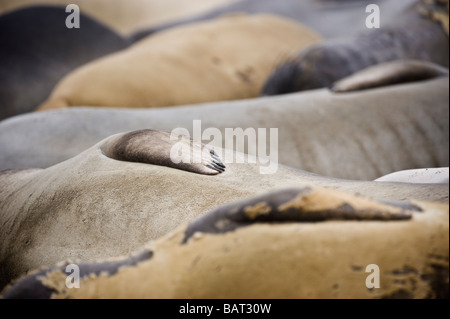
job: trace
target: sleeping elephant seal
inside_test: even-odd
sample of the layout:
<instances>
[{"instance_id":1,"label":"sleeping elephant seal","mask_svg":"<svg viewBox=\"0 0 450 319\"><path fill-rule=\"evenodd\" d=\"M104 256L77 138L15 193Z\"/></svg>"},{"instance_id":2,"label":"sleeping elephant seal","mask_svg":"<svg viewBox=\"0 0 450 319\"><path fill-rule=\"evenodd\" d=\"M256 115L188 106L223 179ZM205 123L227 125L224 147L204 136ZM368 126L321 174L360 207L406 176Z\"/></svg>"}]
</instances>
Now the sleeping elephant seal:
<instances>
[{"instance_id":1,"label":"sleeping elephant seal","mask_svg":"<svg viewBox=\"0 0 450 319\"><path fill-rule=\"evenodd\" d=\"M244 99L258 96L264 82L271 71L274 61L320 40L319 36L296 22L270 15L234 15L215 20L170 30L149 37L135 44L129 48L83 66L65 77L56 87L47 101L40 106L38 110L75 106L105 106L143 108L189 104L225 100Z\"/></svg>"},{"instance_id":2,"label":"sleeping elephant seal","mask_svg":"<svg viewBox=\"0 0 450 319\"><path fill-rule=\"evenodd\" d=\"M384 23L380 29L367 30L351 37L329 40L302 50L295 59L290 60L280 65L267 80L262 91L262 95L274 95L326 87L330 87L337 81L361 70L380 63L398 60L420 60L437 64L448 68L449 64L448 58L449 54L448 30L444 30L441 25L433 19L427 17L422 14L423 5L420 0L414 7L406 9L394 22L388 24ZM390 81L386 75L385 80Z\"/></svg>"},{"instance_id":3,"label":"sleeping elephant seal","mask_svg":"<svg viewBox=\"0 0 450 319\"><path fill-rule=\"evenodd\" d=\"M369 4L374 4L378 5L382 14L382 20L384 24L396 20L403 10L407 8L418 0L404 0L400 1L382 0L300 0L240 0L235 2L210 11L192 18L182 19L168 23L135 32L131 38L134 42L147 36L167 29L201 21L210 20L228 14L236 12L241 12L249 14L273 14L289 18L297 21L316 31L325 38L333 38L352 35L365 30L366 26L365 21L367 17L366 8Z\"/></svg>"},{"instance_id":4,"label":"sleeping elephant seal","mask_svg":"<svg viewBox=\"0 0 450 319\"><path fill-rule=\"evenodd\" d=\"M247 298L320 298L448 298L449 230L448 205L420 202L400 208L394 205L378 203L369 199L333 190L314 187L292 189L282 189L221 206L159 238L146 244L138 253L89 263L75 261L63 262L49 268L38 269L13 282L3 290L1 297L5 299L24 298L80 298L87 299L108 298L242 299ZM74 268L79 275L76 288L67 284L68 280L72 284Z\"/></svg>"},{"instance_id":5,"label":"sleeping elephant seal","mask_svg":"<svg viewBox=\"0 0 450 319\"><path fill-rule=\"evenodd\" d=\"M64 76L74 69L90 61L113 52L123 49L128 45L126 40L105 26L87 16L80 14L80 29L67 29L65 22L68 15L63 7L36 6L22 9L4 14L0 16L0 41L1 45L0 56L0 120L15 115L32 111L48 97L56 83Z\"/></svg>"},{"instance_id":6,"label":"sleeping elephant seal","mask_svg":"<svg viewBox=\"0 0 450 319\"><path fill-rule=\"evenodd\" d=\"M262 129L270 137L270 128L278 128L278 163L326 176L348 179L372 180L399 170L449 166L449 106L448 75L435 79L348 93L335 94L325 89L279 96L187 106L153 109L71 108L26 114L0 122L0 169L45 168L73 157L103 139L118 132L131 131L148 128L170 131L176 128L186 128L193 137L196 130L205 133L207 128L216 128L223 138L211 141L209 137L203 137L203 142L223 146L228 131ZM257 155L257 149L252 150L248 142L243 144L234 143L232 147L235 151ZM200 125L200 130L194 129L194 118Z\"/></svg>"},{"instance_id":7,"label":"sleeping elephant seal","mask_svg":"<svg viewBox=\"0 0 450 319\"><path fill-rule=\"evenodd\" d=\"M78 259L87 263L96 259L130 253L150 240L161 237L181 225L222 204L282 188L302 188L309 185L334 189L369 197L379 201L393 201L418 200L438 202L448 202L448 185L369 182L333 179L279 165L276 174L261 174L260 169L265 165L258 160L252 161L250 156L240 153L231 153L235 159L231 162L224 161L223 149L182 139L171 139L167 133L150 129L113 135L73 158L46 169L10 170L2 171L0 175L0 286L32 269L53 264L65 259ZM179 154L180 146L193 151Z\"/></svg>"}]
</instances>

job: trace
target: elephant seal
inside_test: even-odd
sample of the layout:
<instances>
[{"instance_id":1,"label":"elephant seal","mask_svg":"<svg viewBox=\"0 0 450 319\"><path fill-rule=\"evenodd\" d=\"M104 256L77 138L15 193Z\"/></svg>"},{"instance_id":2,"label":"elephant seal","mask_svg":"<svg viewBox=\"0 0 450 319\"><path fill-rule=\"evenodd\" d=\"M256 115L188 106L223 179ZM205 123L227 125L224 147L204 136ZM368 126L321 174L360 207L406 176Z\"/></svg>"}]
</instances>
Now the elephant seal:
<instances>
[{"instance_id":1,"label":"elephant seal","mask_svg":"<svg viewBox=\"0 0 450 319\"><path fill-rule=\"evenodd\" d=\"M147 36L172 28L202 21L214 19L218 17L232 13L239 12L250 14L273 14L289 18L297 21L316 31L325 38L333 38L352 35L365 30L366 26L365 21L367 17L366 8L369 4L375 4L379 6L382 17L383 24L395 21L404 10L418 1L416 0L404 0L400 1L380 0L361 0L357 1L351 0L330 0L332 1L304 0L300 1L296 0L241 0L197 16L167 23L137 31L129 38L133 41L137 41Z\"/></svg>"},{"instance_id":2,"label":"elephant seal","mask_svg":"<svg viewBox=\"0 0 450 319\"><path fill-rule=\"evenodd\" d=\"M56 83L72 70L92 60L127 47L129 42L117 34L112 30L82 13L80 15L80 29L68 29L65 24L68 14L63 7L39 6L33 6L4 14L0 16L0 40L2 49L0 51L0 98L0 120L16 115L32 111L47 98Z\"/></svg>"},{"instance_id":3,"label":"elephant seal","mask_svg":"<svg viewBox=\"0 0 450 319\"><path fill-rule=\"evenodd\" d=\"M47 101L37 108L41 110L81 105L92 106L108 106L138 108L144 108L179 105L225 100L244 99L258 96L264 82L270 73L273 62L282 54L288 54L319 41L320 37L314 32L293 21L280 17L268 15L233 15L215 20L170 30L147 38L122 51L83 66L65 77L55 88Z\"/></svg>"},{"instance_id":4,"label":"elephant seal","mask_svg":"<svg viewBox=\"0 0 450 319\"><path fill-rule=\"evenodd\" d=\"M0 122L0 169L37 168L46 168L73 157L106 137L120 132L151 128L170 132L176 128L185 128L194 137L194 120L200 120L201 132L209 128L216 128L222 134L222 139L213 141L208 137L203 138L204 143L220 142L214 146L224 146L227 129L265 129L266 135L270 128L278 128L278 163L323 175L346 179L373 180L389 173L407 169L449 166L449 139L448 76L435 79L348 93L335 94L325 89L282 96L264 97L246 100L156 109L138 110L103 108L73 108L26 114ZM236 144L232 146L236 151L255 155L247 142L243 146Z\"/></svg>"},{"instance_id":5,"label":"elephant seal","mask_svg":"<svg viewBox=\"0 0 450 319\"><path fill-rule=\"evenodd\" d=\"M167 133L150 130L122 133L109 137L69 160L44 169L8 170L0 172L0 272L1 286L29 270L44 266L49 266L65 259L78 259L84 262L130 253L150 240L158 238L214 208L225 203L285 188L324 187L369 197L375 200L391 202L413 200L448 203L448 184L416 184L342 180L322 176L280 165L274 174L260 174L260 168L263 163L251 160L251 156L240 153L233 153L235 160L231 163L222 160L223 149L213 146L215 153L201 151L207 158L188 169L182 163L170 165L167 157L178 143L192 144L182 140L167 140ZM218 163L217 156L226 167L217 164L214 174L209 166L213 162ZM209 146L194 148L196 154ZM192 164L196 157L193 153Z\"/></svg>"},{"instance_id":6,"label":"elephant seal","mask_svg":"<svg viewBox=\"0 0 450 319\"><path fill-rule=\"evenodd\" d=\"M223 205L151 242L132 254L89 263L74 261L61 262L54 266L37 269L14 281L0 294L2 299L93 298L213 298L230 299L253 298L338 298L448 298L448 205L420 202L401 208L334 190L311 187L283 189ZM75 289L66 283L74 266L79 270L79 286ZM371 285L370 273L378 269L379 286Z\"/></svg>"},{"instance_id":7,"label":"elephant seal","mask_svg":"<svg viewBox=\"0 0 450 319\"><path fill-rule=\"evenodd\" d=\"M398 60L408 60L412 59L435 63L448 68L449 45L448 36L440 24L431 19L424 17L421 13L422 2L418 1L414 7L406 9L393 23L384 24L382 28L361 32L357 35L346 38L333 39L314 45L299 52L297 57L280 65L267 80L262 91L262 95L275 95L326 87L330 87L337 81L361 70L380 63ZM384 80L390 83L390 79L385 75ZM389 73L394 76L393 72Z\"/></svg>"}]
</instances>

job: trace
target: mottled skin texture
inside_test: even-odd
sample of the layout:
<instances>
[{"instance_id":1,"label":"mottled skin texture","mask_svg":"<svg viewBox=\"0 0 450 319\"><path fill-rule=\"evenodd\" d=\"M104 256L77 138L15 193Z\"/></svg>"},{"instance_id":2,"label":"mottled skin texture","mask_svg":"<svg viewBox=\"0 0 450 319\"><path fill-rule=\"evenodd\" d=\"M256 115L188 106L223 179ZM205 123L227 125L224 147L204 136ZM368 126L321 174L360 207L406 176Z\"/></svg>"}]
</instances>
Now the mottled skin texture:
<instances>
[{"instance_id":1,"label":"mottled skin texture","mask_svg":"<svg viewBox=\"0 0 450 319\"><path fill-rule=\"evenodd\" d=\"M335 179L321 176L279 165L276 174L260 175L260 165L246 161L242 164L236 164L247 156L236 152L235 163L227 163L224 171L215 175L204 175L201 168L194 172L179 168L160 165L146 164L161 156L161 148L154 151L145 144L155 145L158 132L148 130L133 134L123 133L108 138L75 157L46 169L33 169L21 171L1 171L0 178L0 271L1 286L29 270L44 266L50 266L62 260L71 259L87 262L108 257L131 253L150 240L158 238L214 208L225 203L287 187L302 188L309 185L324 186L370 197L377 200L400 201L414 199L427 201L448 202L448 185L367 182ZM122 161L105 156L119 144L124 145L124 136L128 136L130 145L141 142L141 147L124 147L125 150L145 150L139 162ZM215 151L222 159L223 150L215 147ZM163 140L166 149L172 147ZM131 155L123 158L137 158Z\"/></svg>"},{"instance_id":2,"label":"mottled skin texture","mask_svg":"<svg viewBox=\"0 0 450 319\"><path fill-rule=\"evenodd\" d=\"M131 131L148 128L169 131L179 127L187 129L193 137L193 119L201 120L201 130L211 127L217 128L225 138L225 128L266 128L267 135L269 128L278 128L278 160L282 164L319 174L337 178L371 180L393 172L407 169L449 166L449 139L448 76L439 79L380 88L345 94L334 94L327 90L312 91L283 96L268 97L249 100L148 110L77 108L28 114L0 122L0 169L25 168L31 167L46 168L75 156L99 141L118 132ZM212 141L206 136L203 142L218 146L225 146L223 139ZM235 150L246 153L250 149L234 146Z\"/></svg>"},{"instance_id":3,"label":"mottled skin texture","mask_svg":"<svg viewBox=\"0 0 450 319\"><path fill-rule=\"evenodd\" d=\"M69 262L61 262L56 266L44 271L34 271L24 280L17 284L14 289L9 291L5 298L10 299L46 299L50 298L55 289L42 284L41 279L46 274L59 270L70 274L73 270L66 267L75 264L75 261L71 261ZM79 267L79 273L80 277L84 277L104 275L104 274L113 275L125 267L134 266L143 261L150 259L152 256L152 252L145 249L135 255L129 256L126 258L118 258L109 261L96 264L94 263L76 264Z\"/></svg>"},{"instance_id":4,"label":"mottled skin texture","mask_svg":"<svg viewBox=\"0 0 450 319\"><path fill-rule=\"evenodd\" d=\"M47 98L56 83L68 73L74 69L88 62L113 52L124 49L129 42L107 27L80 12L80 29L67 29L65 23L66 19L69 14L65 12L65 7L55 7L37 6L6 13L0 16L0 41L1 45L0 56L0 120L12 116L32 111Z\"/></svg>"},{"instance_id":5,"label":"mottled skin texture","mask_svg":"<svg viewBox=\"0 0 450 319\"><path fill-rule=\"evenodd\" d=\"M302 189L288 189L266 194L250 199L246 199L223 206L197 219L188 226L185 233L184 243L188 242L197 233L224 233L259 222L276 223L297 221L298 222L314 222L334 220L405 220L411 218L411 214L395 206L373 202L343 193L329 190L314 189L309 186ZM420 207L409 205L410 210L422 211Z\"/></svg>"},{"instance_id":6,"label":"mottled skin texture","mask_svg":"<svg viewBox=\"0 0 450 319\"><path fill-rule=\"evenodd\" d=\"M273 95L314 89L326 87L331 87L333 83L349 75L371 66L381 63L395 60L412 59L421 60L435 63L448 68L449 64L448 58L449 52L448 36L440 24L434 20L424 16L420 11L421 4L418 0L415 6L404 11L393 22L383 22L383 26L379 29L365 30L357 35L329 40L300 51L297 57L279 66L268 79L262 91L262 95Z\"/></svg>"},{"instance_id":7,"label":"mottled skin texture","mask_svg":"<svg viewBox=\"0 0 450 319\"><path fill-rule=\"evenodd\" d=\"M404 210L394 206L378 203L366 198L328 189L306 187L301 189L286 189L235 202L216 208L186 226L181 226L167 235L146 244L141 253L88 263L78 263L81 277L79 288L68 288L64 282L71 271L66 271L67 262L49 268L39 269L11 283L2 293L1 298L255 298L448 298L448 205L419 202L409 206L413 210ZM379 267L380 288L366 288L366 280L372 270L367 271L366 266L375 264Z\"/></svg>"}]
</instances>

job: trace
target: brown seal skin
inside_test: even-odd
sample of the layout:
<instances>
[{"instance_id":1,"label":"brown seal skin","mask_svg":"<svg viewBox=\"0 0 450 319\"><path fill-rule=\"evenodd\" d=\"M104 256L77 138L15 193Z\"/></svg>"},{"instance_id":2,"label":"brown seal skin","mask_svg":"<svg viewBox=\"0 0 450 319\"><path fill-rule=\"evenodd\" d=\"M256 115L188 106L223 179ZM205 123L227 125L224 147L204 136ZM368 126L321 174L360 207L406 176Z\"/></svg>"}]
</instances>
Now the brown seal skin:
<instances>
[{"instance_id":1,"label":"brown seal skin","mask_svg":"<svg viewBox=\"0 0 450 319\"><path fill-rule=\"evenodd\" d=\"M46 101L38 106L38 111L83 105L101 107L113 107L144 108L170 106L258 97L263 85L273 69L274 61L281 56L297 51L321 40L320 36L315 32L294 21L274 15L243 15L237 14L193 25L176 28L148 37L126 49L88 63L72 71L57 84Z\"/></svg>"},{"instance_id":2,"label":"brown seal skin","mask_svg":"<svg viewBox=\"0 0 450 319\"><path fill-rule=\"evenodd\" d=\"M48 97L54 86L61 78L72 70L88 62L110 53L123 49L128 46L128 40L123 38L107 27L80 12L80 29L68 29L65 24L66 19L69 13L65 13L65 7L42 6L33 6L7 13L0 16L0 41L1 45L0 56L0 120L19 114L25 113L33 110Z\"/></svg>"},{"instance_id":3,"label":"brown seal skin","mask_svg":"<svg viewBox=\"0 0 450 319\"><path fill-rule=\"evenodd\" d=\"M421 212L423 208L409 203L393 204L382 203L344 192L319 188L305 187L298 189L284 189L220 206L189 224L185 231L182 245L188 245L190 240L195 240L195 233L221 234L247 228L252 225L263 224L317 222L334 220L385 221L393 221L410 220L415 212ZM7 299L34 298L38 299L51 298L53 293L58 293L57 286L49 286L43 278L59 271L64 273L66 266L71 263L67 261L53 267L36 270L16 281L6 288L2 297ZM91 278L99 276L114 276L122 268L133 267L152 258L153 252L149 248L145 248L138 253L130 256L92 263L79 263L80 278ZM59 278L64 281L64 276Z\"/></svg>"},{"instance_id":4,"label":"brown seal skin","mask_svg":"<svg viewBox=\"0 0 450 319\"><path fill-rule=\"evenodd\" d=\"M334 82L361 70L380 63L397 60L408 59L428 61L448 68L449 64L448 56L449 52L448 36L440 24L434 20L423 16L421 12L421 4L419 3L413 7L406 10L399 16L397 21L382 26L378 29L367 30L353 37L329 40L301 51L297 57L280 65L267 80L262 91L262 95L274 95L314 89L332 86Z\"/></svg>"},{"instance_id":5,"label":"brown seal skin","mask_svg":"<svg viewBox=\"0 0 450 319\"><path fill-rule=\"evenodd\" d=\"M64 272L67 266L73 263L68 261L59 263L58 265L44 270L38 270L31 273L22 280L13 286L11 290L7 291L3 298L8 299L49 299L54 290L44 285L40 280L41 277L58 269ZM113 275L118 272L120 268L133 266L143 261L151 259L153 254L151 250L144 249L138 253L122 259L108 261L100 263L89 263L79 264L80 273L80 277L88 277L94 275L99 275L104 274Z\"/></svg>"},{"instance_id":6,"label":"brown seal skin","mask_svg":"<svg viewBox=\"0 0 450 319\"><path fill-rule=\"evenodd\" d=\"M324 190L305 187L301 189L287 189L263 195L222 206L199 218L187 227L183 243L187 242L196 232L207 233L224 233L259 222L267 223L274 222L315 222L331 220L378 220L385 221L410 219L412 215L406 211L421 211L421 208L410 203L384 202L373 202L337 191Z\"/></svg>"}]
</instances>

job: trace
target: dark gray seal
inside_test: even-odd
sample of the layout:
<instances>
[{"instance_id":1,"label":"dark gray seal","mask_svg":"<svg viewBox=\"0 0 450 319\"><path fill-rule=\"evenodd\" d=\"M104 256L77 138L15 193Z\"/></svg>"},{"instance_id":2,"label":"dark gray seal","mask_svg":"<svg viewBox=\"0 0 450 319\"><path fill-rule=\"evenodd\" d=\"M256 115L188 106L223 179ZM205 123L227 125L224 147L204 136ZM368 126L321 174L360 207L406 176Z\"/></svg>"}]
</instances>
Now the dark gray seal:
<instances>
[{"instance_id":1,"label":"dark gray seal","mask_svg":"<svg viewBox=\"0 0 450 319\"><path fill-rule=\"evenodd\" d=\"M66 19L69 14L65 12L65 7L39 6L33 6L0 15L0 120L12 116L32 111L47 98L54 86L61 78L72 70L92 60L121 49L127 47L128 40L123 38L107 27L85 15L80 13L80 28L68 29L65 24Z\"/></svg>"},{"instance_id":2,"label":"dark gray seal","mask_svg":"<svg viewBox=\"0 0 450 319\"><path fill-rule=\"evenodd\" d=\"M280 65L268 79L262 91L262 95L274 95L314 89L332 86L334 82L368 67L385 62L406 59L413 59L434 63L449 68L449 46L448 37L440 23L423 15L423 3L419 1L412 7L405 9L396 20L390 23L383 23L381 29L369 29L354 36L329 40L301 51L297 57ZM386 76L384 81L389 81Z\"/></svg>"}]
</instances>

